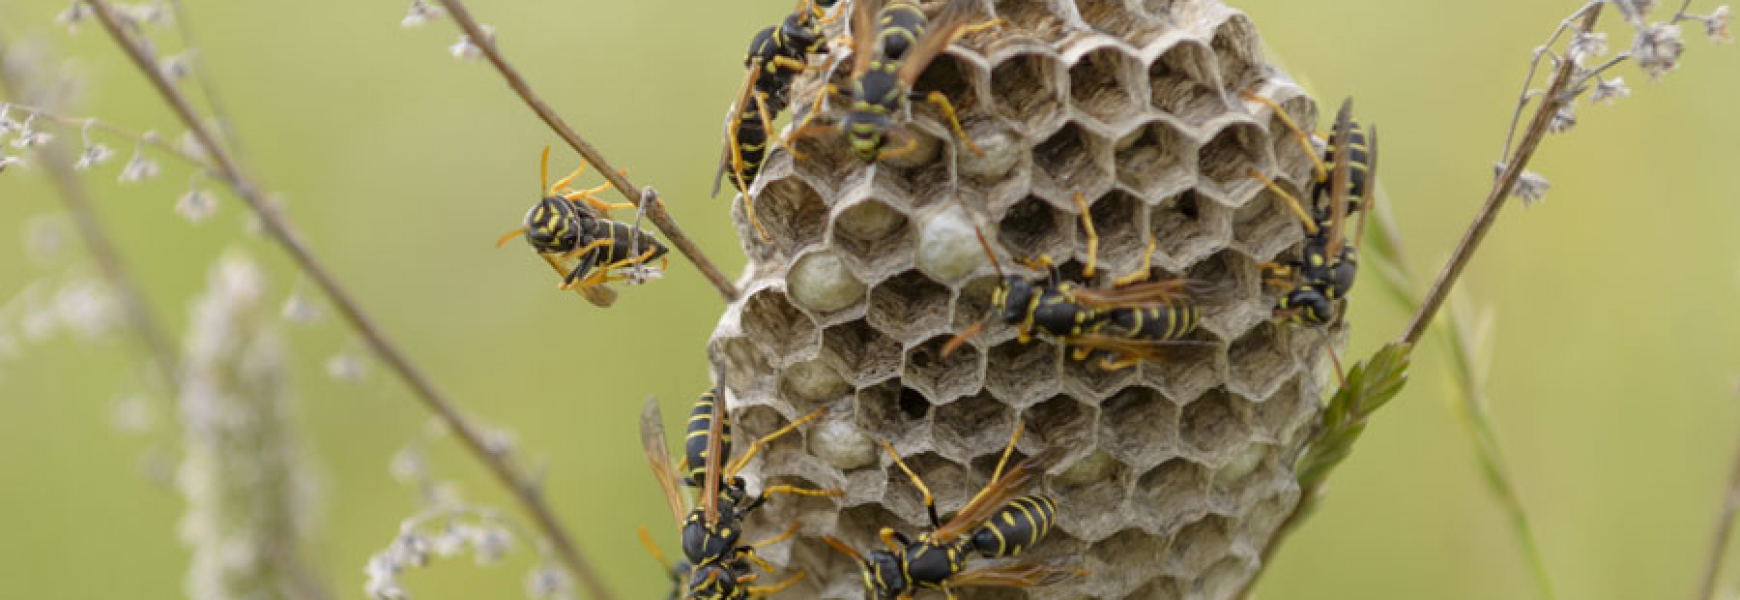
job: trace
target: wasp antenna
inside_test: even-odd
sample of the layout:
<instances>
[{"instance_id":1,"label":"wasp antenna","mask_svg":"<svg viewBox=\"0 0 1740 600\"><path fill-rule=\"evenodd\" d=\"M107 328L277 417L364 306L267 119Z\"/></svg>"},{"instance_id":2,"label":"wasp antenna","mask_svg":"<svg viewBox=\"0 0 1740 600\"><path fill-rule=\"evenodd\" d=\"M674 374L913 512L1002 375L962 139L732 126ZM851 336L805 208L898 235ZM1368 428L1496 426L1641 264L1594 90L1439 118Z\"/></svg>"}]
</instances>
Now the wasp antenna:
<instances>
[{"instance_id":1,"label":"wasp antenna","mask_svg":"<svg viewBox=\"0 0 1740 600\"><path fill-rule=\"evenodd\" d=\"M969 340L981 332L985 326L987 317L986 319L981 319L977 321L966 330L950 339L941 350L941 356L945 358L949 356L963 345Z\"/></svg>"},{"instance_id":2,"label":"wasp antenna","mask_svg":"<svg viewBox=\"0 0 1740 600\"><path fill-rule=\"evenodd\" d=\"M547 190L548 182L548 162L550 154L550 146L546 145L542 152L540 174L541 172L540 192Z\"/></svg>"},{"instance_id":3,"label":"wasp antenna","mask_svg":"<svg viewBox=\"0 0 1740 600\"><path fill-rule=\"evenodd\" d=\"M501 248L514 238L524 234L528 231L528 227L520 227L506 233L499 238L495 245L497 249Z\"/></svg>"},{"instance_id":4,"label":"wasp antenna","mask_svg":"<svg viewBox=\"0 0 1740 600\"><path fill-rule=\"evenodd\" d=\"M984 235L979 225L975 222L974 226L975 234L981 246L984 250L999 277L1004 277L1005 275L995 254Z\"/></svg>"}]
</instances>

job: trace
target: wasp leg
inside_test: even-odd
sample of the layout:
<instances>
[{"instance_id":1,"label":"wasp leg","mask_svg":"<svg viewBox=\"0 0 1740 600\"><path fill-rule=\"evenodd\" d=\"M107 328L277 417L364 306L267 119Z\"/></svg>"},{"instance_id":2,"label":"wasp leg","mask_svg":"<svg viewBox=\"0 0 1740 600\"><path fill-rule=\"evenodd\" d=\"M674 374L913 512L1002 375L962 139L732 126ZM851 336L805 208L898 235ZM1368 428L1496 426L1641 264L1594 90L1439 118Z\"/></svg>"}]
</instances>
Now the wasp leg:
<instances>
[{"instance_id":1,"label":"wasp leg","mask_svg":"<svg viewBox=\"0 0 1740 600\"><path fill-rule=\"evenodd\" d=\"M1317 224L1300 200L1282 188L1272 180L1253 169L1247 171L1249 176L1260 181L1273 193L1284 200L1301 221L1308 235L1313 236L1318 235L1319 229Z\"/></svg>"},{"instance_id":2,"label":"wasp leg","mask_svg":"<svg viewBox=\"0 0 1740 600\"><path fill-rule=\"evenodd\" d=\"M1141 357L1133 355L1121 355L1114 360L1113 358L1104 359L1100 364L1101 368L1108 371L1116 371L1131 367L1142 361Z\"/></svg>"},{"instance_id":3,"label":"wasp leg","mask_svg":"<svg viewBox=\"0 0 1740 600\"><path fill-rule=\"evenodd\" d=\"M724 470L724 477L729 478L734 476L744 468L752 458L772 441L819 417L826 408L821 408L811 412L772 432L755 440L743 454L729 463Z\"/></svg>"},{"instance_id":4,"label":"wasp leg","mask_svg":"<svg viewBox=\"0 0 1740 600\"><path fill-rule=\"evenodd\" d=\"M794 536L797 532L799 528L799 524L794 522L789 525L787 529L779 535L750 544L749 547L755 549L763 548L780 543Z\"/></svg>"},{"instance_id":5,"label":"wasp leg","mask_svg":"<svg viewBox=\"0 0 1740 600\"><path fill-rule=\"evenodd\" d=\"M971 141L958 118L957 111L946 95L938 91L932 91L926 96L926 100L935 105L942 111L954 133L959 137L964 145L977 156L983 157L986 153Z\"/></svg>"},{"instance_id":6,"label":"wasp leg","mask_svg":"<svg viewBox=\"0 0 1740 600\"><path fill-rule=\"evenodd\" d=\"M884 448L893 458L895 463L911 480L921 493L931 521L933 528L940 528L941 524L934 501L934 497L932 493L919 476L905 463L887 440L878 440Z\"/></svg>"},{"instance_id":7,"label":"wasp leg","mask_svg":"<svg viewBox=\"0 0 1740 600\"><path fill-rule=\"evenodd\" d=\"M661 570L668 572L671 570L671 565L666 556L653 540L647 528L643 526L639 528L640 540L655 560L659 563Z\"/></svg>"},{"instance_id":8,"label":"wasp leg","mask_svg":"<svg viewBox=\"0 0 1740 600\"><path fill-rule=\"evenodd\" d=\"M608 182L585 190L570 192L563 194L563 198L571 201L583 201L588 205L602 212L607 213L612 210L635 208L638 206L632 202L608 203L598 199L594 196L614 188L612 183ZM627 175L627 169L619 169L619 173Z\"/></svg>"},{"instance_id":9,"label":"wasp leg","mask_svg":"<svg viewBox=\"0 0 1740 600\"><path fill-rule=\"evenodd\" d=\"M1299 144L1313 163L1317 181L1322 182L1328 180L1328 169L1319 156L1317 150L1312 146L1309 136L1286 112L1279 104L1273 100L1247 90L1241 92L1241 96L1247 100L1254 101L1268 106L1276 117L1291 131Z\"/></svg>"},{"instance_id":10,"label":"wasp leg","mask_svg":"<svg viewBox=\"0 0 1740 600\"><path fill-rule=\"evenodd\" d=\"M1097 252L1099 245L1099 239L1093 224L1090 210L1082 193L1076 192L1072 198L1080 211L1082 223L1085 231L1088 256L1083 272L1083 277L1091 280L1097 273Z\"/></svg>"},{"instance_id":11,"label":"wasp leg","mask_svg":"<svg viewBox=\"0 0 1740 600\"><path fill-rule=\"evenodd\" d=\"M1141 266L1136 270L1126 275L1114 279L1114 286L1124 286L1145 280L1151 276L1152 259L1157 247L1157 238L1151 238L1147 245Z\"/></svg>"},{"instance_id":12,"label":"wasp leg","mask_svg":"<svg viewBox=\"0 0 1740 600\"><path fill-rule=\"evenodd\" d=\"M739 556L748 560L767 572L771 572L775 569L769 563L755 554L753 547L749 546L744 546L737 549Z\"/></svg>"},{"instance_id":13,"label":"wasp leg","mask_svg":"<svg viewBox=\"0 0 1740 600\"><path fill-rule=\"evenodd\" d=\"M787 485L776 485L764 489L759 496L739 511L739 515L746 515L761 507L775 494L783 494L810 497L839 497L844 495L844 490L832 488L827 489L803 488Z\"/></svg>"},{"instance_id":14,"label":"wasp leg","mask_svg":"<svg viewBox=\"0 0 1740 600\"><path fill-rule=\"evenodd\" d=\"M797 140L810 136L823 135L834 130L832 126L813 125L812 121L820 114L823 101L828 97L841 94L837 84L828 84L821 94L817 95L805 117L783 140L782 144L795 160L807 160L807 155L797 150L795 144Z\"/></svg>"},{"instance_id":15,"label":"wasp leg","mask_svg":"<svg viewBox=\"0 0 1740 600\"><path fill-rule=\"evenodd\" d=\"M889 527L883 527L879 532L879 537L886 547L896 554L900 553L907 542L906 537Z\"/></svg>"},{"instance_id":16,"label":"wasp leg","mask_svg":"<svg viewBox=\"0 0 1740 600\"><path fill-rule=\"evenodd\" d=\"M979 23L961 28L951 39L951 43L964 36L995 27L1007 26L1010 22L1006 19L1002 18L995 18Z\"/></svg>"},{"instance_id":17,"label":"wasp leg","mask_svg":"<svg viewBox=\"0 0 1740 600\"><path fill-rule=\"evenodd\" d=\"M747 586L747 592L752 597L769 596L784 590L804 578L805 573L801 571L794 575L776 584L769 586ZM741 577L737 580L740 582L744 581Z\"/></svg>"},{"instance_id":18,"label":"wasp leg","mask_svg":"<svg viewBox=\"0 0 1740 600\"><path fill-rule=\"evenodd\" d=\"M594 270L597 260L597 252L592 252L584 255L576 266L567 276L559 289L573 289L590 287L606 282L608 270L602 269Z\"/></svg>"}]
</instances>

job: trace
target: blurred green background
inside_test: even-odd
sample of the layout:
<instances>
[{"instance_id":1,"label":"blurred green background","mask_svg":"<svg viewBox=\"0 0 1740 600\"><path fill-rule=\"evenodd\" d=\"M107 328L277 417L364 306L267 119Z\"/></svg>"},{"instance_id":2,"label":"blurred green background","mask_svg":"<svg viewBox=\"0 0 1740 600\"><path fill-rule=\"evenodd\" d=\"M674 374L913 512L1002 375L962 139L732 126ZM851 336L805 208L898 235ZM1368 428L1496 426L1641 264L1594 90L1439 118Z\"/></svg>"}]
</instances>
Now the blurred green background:
<instances>
[{"instance_id":1,"label":"blurred green background","mask_svg":"<svg viewBox=\"0 0 1740 600\"><path fill-rule=\"evenodd\" d=\"M522 457L546 470L549 498L623 599L661 596L666 583L634 539L637 525L651 525L669 549L675 537L637 451L635 420L643 398L660 397L670 418L708 384L703 347L722 303L684 261L658 284L632 289L608 312L553 290L549 270L517 244L498 252L489 245L531 202L538 149L560 143L483 64L451 59L452 23L400 29L405 2L188 2L206 67L221 85L253 170L284 202L309 241L396 339L473 416L516 432ZM1613 106L1584 107L1576 130L1549 139L1533 167L1554 183L1544 206L1509 208L1465 278L1470 293L1499 318L1491 384L1494 418L1561 598L1685 597L1694 591L1740 426L1740 313L1740 186L1739 54L1714 46L1690 23L1684 66L1659 83L1622 68L1635 94ZM1417 2L1235 1L1253 16L1269 49L1325 99L1356 95L1362 120L1382 125L1384 181L1417 272L1433 273L1483 198L1529 52L1577 3L1497 0ZM181 498L141 473L142 456L176 437L164 422L153 440L119 435L109 425L113 398L138 390L139 357L127 337L93 347L58 338L0 366L0 577L9 598L179 597L188 554L175 537ZM733 275L743 263L725 199L705 198L718 148L719 119L739 81L741 52L752 32L789 11L789 2L478 2L471 9L496 28L502 49L571 123L639 182L656 184L681 224ZM1263 598L1532 598L1535 589L1503 515L1485 487L1451 405L1442 355L1435 346L1417 358L1412 387L1382 415L1335 480L1323 510L1287 545L1261 587ZM389 456L417 435L427 416L400 384L371 363L368 380L345 384L324 375L328 357L362 347L327 311L319 325L292 328L297 398L324 494L311 554L344 598L362 598L363 564L416 508L414 491L388 476ZM157 181L123 188L112 178L129 148L112 142L122 155L87 180L159 314L179 333L214 257L239 245L269 265L277 298L306 285L277 250L243 233L244 209L226 195L214 220L191 226L170 209L185 187L186 169L171 163ZM0 4L5 31L42 41L86 83L75 113L178 136L181 129L93 23L71 36L51 22L65 1ZM38 170L0 175L0 298L66 269L34 267L19 242L25 219L60 208ZM518 597L532 554L521 549L503 566L450 560L405 576L417 598ZM1400 332L1405 318L1367 279L1349 354L1363 355ZM459 482L467 499L507 507L510 502L451 442L434 446L437 476ZM552 170L571 168L577 157L559 148ZM1617 49L1629 43L1629 30L1611 29ZM172 49L173 30L154 34Z\"/></svg>"}]
</instances>

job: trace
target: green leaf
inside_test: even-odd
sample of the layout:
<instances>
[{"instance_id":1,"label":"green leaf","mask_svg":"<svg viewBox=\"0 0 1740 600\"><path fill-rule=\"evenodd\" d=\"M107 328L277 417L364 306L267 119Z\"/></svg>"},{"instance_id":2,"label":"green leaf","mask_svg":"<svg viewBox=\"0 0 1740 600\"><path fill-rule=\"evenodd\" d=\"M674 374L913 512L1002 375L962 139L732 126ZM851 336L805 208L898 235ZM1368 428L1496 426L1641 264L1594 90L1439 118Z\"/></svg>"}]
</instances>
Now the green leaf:
<instances>
[{"instance_id":1,"label":"green leaf","mask_svg":"<svg viewBox=\"0 0 1740 600\"><path fill-rule=\"evenodd\" d=\"M1367 360L1355 365L1346 375L1346 384L1334 394L1325 410L1321 431L1317 440L1301 458L1296 466L1298 480L1302 488L1314 488L1323 481L1331 470L1351 454L1353 444L1363 432L1370 415L1396 397L1406 383L1408 369L1411 363L1411 345L1398 342L1387 345Z\"/></svg>"}]
</instances>

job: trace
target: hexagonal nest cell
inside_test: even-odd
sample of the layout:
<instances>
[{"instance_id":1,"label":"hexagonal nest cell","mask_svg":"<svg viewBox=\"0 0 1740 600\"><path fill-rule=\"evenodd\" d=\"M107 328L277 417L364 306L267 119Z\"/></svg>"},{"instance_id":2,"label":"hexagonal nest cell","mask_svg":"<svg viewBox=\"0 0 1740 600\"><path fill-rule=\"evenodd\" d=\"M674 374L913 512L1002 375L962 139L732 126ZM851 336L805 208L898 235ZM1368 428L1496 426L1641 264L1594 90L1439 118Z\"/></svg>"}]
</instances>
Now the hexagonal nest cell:
<instances>
[{"instance_id":1,"label":"hexagonal nest cell","mask_svg":"<svg viewBox=\"0 0 1740 600\"><path fill-rule=\"evenodd\" d=\"M962 598L1227 599L1256 571L1258 553L1299 497L1291 464L1308 442L1327 380L1313 376L1325 342L1346 334L1340 326L1326 336L1272 321L1273 295L1261 293L1257 263L1285 253L1302 239L1297 219L1248 173L1252 168L1297 193L1308 181L1309 156L1266 105L1239 97L1245 89L1279 101L1282 111L1310 127L1319 107L1283 74L1265 64L1250 20L1216 0L990 0L975 4L972 20L1008 19L947 49L917 80L917 92L943 91L959 110L969 138L987 152L982 157L966 149L931 104L919 98L895 125L921 137L921 151L868 164L849 153L842 133L803 138L804 161L776 147L755 187L758 213L772 239L760 241L739 208L732 213L750 260L739 283L745 293L725 313L709 347L744 436L765 432L813 409L827 408L825 416L777 443L743 473L756 485L786 483L842 487L840 499L774 498L767 512L747 523L746 540L770 538L788 521L802 523L795 539L767 549L772 581L801 568L807 576L785 595L856 600L864 595L858 567L820 541L832 534L865 553L878 547L881 526L915 535L930 529L916 489L874 440L886 439L932 487L945 518L986 484L1017 417L1026 424L1015 455L1055 457L1020 494L1048 494L1059 501L1058 525L1024 559L1067 561L1095 573L1041 588L961 590ZM1001 281L986 264L938 261L940 247L959 253L962 229L931 227L946 209L979 226L1004 271L1048 286L1051 278L1099 288L1136 268L1152 240L1154 278L1190 277L1231 293L1203 303L1203 326L1130 369L1104 370L1097 355L1074 361L1069 339L1016 340L1017 328L992 317L991 295ZM1073 195L1082 192L1099 238L1099 278L1084 278L1086 240ZM819 67L795 78L792 106L807 106L823 88ZM942 348L981 321L985 328L945 358ZM1057 268L1040 273L1021 264L1049 253ZM838 120L842 106L836 99L825 117ZM835 37L849 18L824 25Z\"/></svg>"},{"instance_id":2,"label":"hexagonal nest cell","mask_svg":"<svg viewBox=\"0 0 1740 600\"><path fill-rule=\"evenodd\" d=\"M1144 69L1137 58L1114 46L1105 46L1089 52L1069 68L1070 92L1074 108L1089 117L1108 125L1139 116L1138 106L1142 103L1138 95Z\"/></svg>"},{"instance_id":3,"label":"hexagonal nest cell","mask_svg":"<svg viewBox=\"0 0 1740 600\"><path fill-rule=\"evenodd\" d=\"M1118 183L1151 197L1161 197L1184 191L1195 183L1195 152L1191 151L1191 141L1169 122L1163 119L1154 119L1142 125L1134 132L1135 138L1115 152L1115 161Z\"/></svg>"},{"instance_id":4,"label":"hexagonal nest cell","mask_svg":"<svg viewBox=\"0 0 1740 600\"><path fill-rule=\"evenodd\" d=\"M1212 52L1197 42L1183 42L1171 48L1147 66L1151 106L1163 113L1189 125L1200 125L1226 111L1225 95L1214 85L1215 76Z\"/></svg>"}]
</instances>

